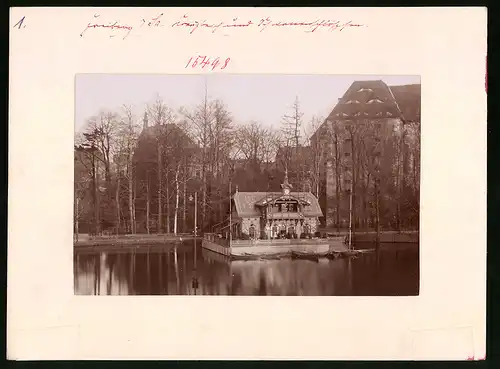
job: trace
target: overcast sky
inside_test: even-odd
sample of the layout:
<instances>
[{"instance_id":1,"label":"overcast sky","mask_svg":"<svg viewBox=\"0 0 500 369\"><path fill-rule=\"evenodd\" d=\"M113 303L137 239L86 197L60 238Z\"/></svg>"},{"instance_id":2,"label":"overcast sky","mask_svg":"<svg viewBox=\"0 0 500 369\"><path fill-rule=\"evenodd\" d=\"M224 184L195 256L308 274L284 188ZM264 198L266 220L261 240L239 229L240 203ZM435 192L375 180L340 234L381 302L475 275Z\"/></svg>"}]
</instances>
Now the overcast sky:
<instances>
[{"instance_id":1,"label":"overcast sky","mask_svg":"<svg viewBox=\"0 0 500 369\"><path fill-rule=\"evenodd\" d=\"M314 116L325 118L331 111L338 100L355 80L383 80L389 85L396 85L420 83L420 76L333 75L258 75L248 74L232 75L228 74L182 75L170 75L80 74L76 76L76 108L75 117L76 131L80 131L84 128L86 119L98 113L101 109L119 111L122 104L132 104L137 116L142 118L146 104L153 102L158 93L175 112L182 106L191 107L203 101L206 82L209 98L221 99L231 113L237 125L253 120L261 123L266 126L279 125L283 114L290 114L295 97L298 95L305 125Z\"/></svg>"}]
</instances>

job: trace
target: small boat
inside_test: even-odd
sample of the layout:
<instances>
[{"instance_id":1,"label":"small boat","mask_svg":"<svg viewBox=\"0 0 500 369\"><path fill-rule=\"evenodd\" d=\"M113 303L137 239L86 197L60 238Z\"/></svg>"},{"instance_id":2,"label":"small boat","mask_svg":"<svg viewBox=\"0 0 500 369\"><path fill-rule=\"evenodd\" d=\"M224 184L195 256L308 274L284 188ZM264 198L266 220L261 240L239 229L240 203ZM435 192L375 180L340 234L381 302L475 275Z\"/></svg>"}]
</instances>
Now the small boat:
<instances>
[{"instance_id":1,"label":"small boat","mask_svg":"<svg viewBox=\"0 0 500 369\"><path fill-rule=\"evenodd\" d=\"M278 260L280 259L280 255L276 255L270 254L272 255L262 255L260 258L263 260Z\"/></svg>"},{"instance_id":2,"label":"small boat","mask_svg":"<svg viewBox=\"0 0 500 369\"><path fill-rule=\"evenodd\" d=\"M327 258L331 260L335 260L340 258L342 255L342 253L341 252L337 252L333 251L334 252L329 252L324 256Z\"/></svg>"},{"instance_id":3,"label":"small boat","mask_svg":"<svg viewBox=\"0 0 500 369\"><path fill-rule=\"evenodd\" d=\"M259 260L261 256L257 255L249 254L244 254L242 255L232 255L231 258L233 260L242 260L246 261L255 260Z\"/></svg>"},{"instance_id":4,"label":"small boat","mask_svg":"<svg viewBox=\"0 0 500 369\"><path fill-rule=\"evenodd\" d=\"M357 257L360 252L358 251L348 250L348 251L343 252L344 256L349 257Z\"/></svg>"},{"instance_id":5,"label":"small boat","mask_svg":"<svg viewBox=\"0 0 500 369\"><path fill-rule=\"evenodd\" d=\"M306 253L301 253L293 251L291 251L291 258L296 260L297 259L308 260L318 262L319 260L319 255L312 254Z\"/></svg>"},{"instance_id":6,"label":"small boat","mask_svg":"<svg viewBox=\"0 0 500 369\"><path fill-rule=\"evenodd\" d=\"M344 251L333 251L329 252L325 255L327 259L334 260L341 258L350 257L356 258L361 252L359 251L351 250L348 250Z\"/></svg>"}]
</instances>

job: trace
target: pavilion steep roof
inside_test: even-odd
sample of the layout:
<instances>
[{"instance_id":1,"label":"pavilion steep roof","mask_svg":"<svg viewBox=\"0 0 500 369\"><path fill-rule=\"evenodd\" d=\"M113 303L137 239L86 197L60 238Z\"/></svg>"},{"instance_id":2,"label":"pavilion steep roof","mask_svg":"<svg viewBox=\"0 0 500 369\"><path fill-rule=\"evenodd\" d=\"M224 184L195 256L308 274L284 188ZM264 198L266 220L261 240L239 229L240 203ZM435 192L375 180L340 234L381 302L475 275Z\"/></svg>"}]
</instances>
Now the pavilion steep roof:
<instances>
[{"instance_id":1,"label":"pavilion steep roof","mask_svg":"<svg viewBox=\"0 0 500 369\"><path fill-rule=\"evenodd\" d=\"M236 192L233 196L236 211L238 216L243 218L260 217L260 212L256 205L260 201L264 200L268 197L275 198L283 196L283 192ZM323 216L318 200L311 192L290 192L291 197L305 201L310 204L304 208L302 212L305 217L319 217Z\"/></svg>"}]
</instances>

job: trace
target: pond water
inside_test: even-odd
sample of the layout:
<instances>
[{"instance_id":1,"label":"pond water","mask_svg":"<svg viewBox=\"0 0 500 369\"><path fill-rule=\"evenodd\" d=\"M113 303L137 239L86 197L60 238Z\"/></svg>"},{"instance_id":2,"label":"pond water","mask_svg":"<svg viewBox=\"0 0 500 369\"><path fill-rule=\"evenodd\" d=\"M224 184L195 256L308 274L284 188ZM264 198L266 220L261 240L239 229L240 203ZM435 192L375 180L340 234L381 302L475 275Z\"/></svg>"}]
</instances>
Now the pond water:
<instances>
[{"instance_id":1,"label":"pond water","mask_svg":"<svg viewBox=\"0 0 500 369\"><path fill-rule=\"evenodd\" d=\"M146 247L141 245L136 251L125 248L119 251L94 252L75 249L74 260L74 286L76 295L275 295L346 296L402 296L419 295L419 254L417 245L382 245L379 252L366 254L355 259L342 259L334 260L322 259L318 262L303 260L230 261L224 256L202 249L199 243L194 251L194 241L190 241L176 247L172 245Z\"/></svg>"}]
</instances>

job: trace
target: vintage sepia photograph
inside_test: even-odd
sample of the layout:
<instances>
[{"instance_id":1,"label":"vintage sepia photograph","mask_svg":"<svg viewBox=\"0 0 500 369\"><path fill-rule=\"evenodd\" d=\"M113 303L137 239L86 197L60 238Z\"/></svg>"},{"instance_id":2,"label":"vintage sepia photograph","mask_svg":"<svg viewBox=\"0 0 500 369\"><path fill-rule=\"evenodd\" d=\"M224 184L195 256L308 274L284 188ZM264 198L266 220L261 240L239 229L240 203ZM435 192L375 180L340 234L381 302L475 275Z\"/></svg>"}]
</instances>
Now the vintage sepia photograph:
<instances>
[{"instance_id":1,"label":"vintage sepia photograph","mask_svg":"<svg viewBox=\"0 0 500 369\"><path fill-rule=\"evenodd\" d=\"M162 295L419 296L420 274L419 241L420 206L421 88L420 75L327 75L217 74L76 74L75 79L74 213L74 294L79 295Z\"/></svg>"}]
</instances>

